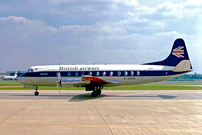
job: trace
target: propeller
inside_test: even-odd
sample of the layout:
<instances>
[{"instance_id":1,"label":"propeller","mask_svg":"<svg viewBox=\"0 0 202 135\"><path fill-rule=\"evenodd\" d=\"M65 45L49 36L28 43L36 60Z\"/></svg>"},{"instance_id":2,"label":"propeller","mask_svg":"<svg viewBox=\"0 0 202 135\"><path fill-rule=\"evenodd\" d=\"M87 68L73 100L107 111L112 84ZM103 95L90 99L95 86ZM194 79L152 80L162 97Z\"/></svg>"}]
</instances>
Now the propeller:
<instances>
[{"instance_id":1,"label":"propeller","mask_svg":"<svg viewBox=\"0 0 202 135\"><path fill-rule=\"evenodd\" d=\"M58 88L59 86L59 95L60 93L61 81L61 73L59 71L57 74L58 80L56 82Z\"/></svg>"}]
</instances>

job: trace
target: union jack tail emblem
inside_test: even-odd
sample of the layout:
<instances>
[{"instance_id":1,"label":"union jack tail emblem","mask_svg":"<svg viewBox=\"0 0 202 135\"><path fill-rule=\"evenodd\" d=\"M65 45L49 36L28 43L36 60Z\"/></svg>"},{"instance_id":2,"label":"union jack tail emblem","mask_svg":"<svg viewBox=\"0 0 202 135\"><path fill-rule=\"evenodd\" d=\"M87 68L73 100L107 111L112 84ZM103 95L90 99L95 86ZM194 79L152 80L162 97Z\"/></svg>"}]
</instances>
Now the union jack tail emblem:
<instances>
[{"instance_id":1,"label":"union jack tail emblem","mask_svg":"<svg viewBox=\"0 0 202 135\"><path fill-rule=\"evenodd\" d=\"M181 54L184 54L184 50L181 50L185 47L183 46L179 46L179 47L173 50L172 54L179 58L183 58L185 57Z\"/></svg>"}]
</instances>

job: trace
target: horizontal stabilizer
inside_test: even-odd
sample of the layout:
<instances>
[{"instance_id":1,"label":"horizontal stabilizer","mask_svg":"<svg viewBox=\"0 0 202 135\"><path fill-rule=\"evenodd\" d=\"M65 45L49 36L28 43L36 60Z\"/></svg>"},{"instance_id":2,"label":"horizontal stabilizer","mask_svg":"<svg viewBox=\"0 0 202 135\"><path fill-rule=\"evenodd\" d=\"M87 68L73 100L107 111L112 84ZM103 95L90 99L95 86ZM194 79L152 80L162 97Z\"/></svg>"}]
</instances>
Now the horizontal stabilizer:
<instances>
[{"instance_id":1,"label":"horizontal stabilizer","mask_svg":"<svg viewBox=\"0 0 202 135\"><path fill-rule=\"evenodd\" d=\"M180 62L172 71L177 72L186 71L190 71L191 69L191 65L190 60L184 60Z\"/></svg>"}]
</instances>

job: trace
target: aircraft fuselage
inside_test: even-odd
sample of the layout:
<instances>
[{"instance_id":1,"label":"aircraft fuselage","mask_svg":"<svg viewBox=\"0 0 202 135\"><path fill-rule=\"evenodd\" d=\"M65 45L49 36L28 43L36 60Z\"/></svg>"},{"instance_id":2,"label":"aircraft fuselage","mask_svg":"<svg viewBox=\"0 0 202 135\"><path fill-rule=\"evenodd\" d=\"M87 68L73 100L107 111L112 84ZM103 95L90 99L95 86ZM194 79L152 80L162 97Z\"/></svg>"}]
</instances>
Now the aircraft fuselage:
<instances>
[{"instance_id":1,"label":"aircraft fuselage","mask_svg":"<svg viewBox=\"0 0 202 135\"><path fill-rule=\"evenodd\" d=\"M183 74L187 73L187 71L179 72L173 72L174 67L170 66L164 66L144 65L54 65L50 66L35 66L30 68L29 71L18 78L18 82L25 84L23 85L38 86L57 86L56 82L58 78L57 75L60 71L61 77L62 78L80 78L83 76L93 76L102 79L109 79L113 80L122 81L118 84L114 83L115 84L106 84L105 87L111 86L124 85L136 85L141 84L161 81L169 79L174 78ZM79 84L78 86L74 85L71 86L74 86L79 87Z\"/></svg>"}]
</instances>

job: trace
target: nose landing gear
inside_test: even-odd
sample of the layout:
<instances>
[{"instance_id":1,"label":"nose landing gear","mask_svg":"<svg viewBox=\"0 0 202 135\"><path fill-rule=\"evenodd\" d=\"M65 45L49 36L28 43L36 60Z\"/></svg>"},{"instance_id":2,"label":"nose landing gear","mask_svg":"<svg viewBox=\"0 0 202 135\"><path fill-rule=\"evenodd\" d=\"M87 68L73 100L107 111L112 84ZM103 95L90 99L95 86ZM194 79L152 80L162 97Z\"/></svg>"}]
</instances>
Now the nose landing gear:
<instances>
[{"instance_id":1,"label":"nose landing gear","mask_svg":"<svg viewBox=\"0 0 202 135\"><path fill-rule=\"evenodd\" d=\"M38 86L37 85L35 89L36 91L34 93L35 96L38 96L39 94L40 93L36 90L38 90Z\"/></svg>"},{"instance_id":2,"label":"nose landing gear","mask_svg":"<svg viewBox=\"0 0 202 135\"><path fill-rule=\"evenodd\" d=\"M34 92L35 96L38 96L40 94L38 93L40 92L36 91Z\"/></svg>"}]
</instances>

